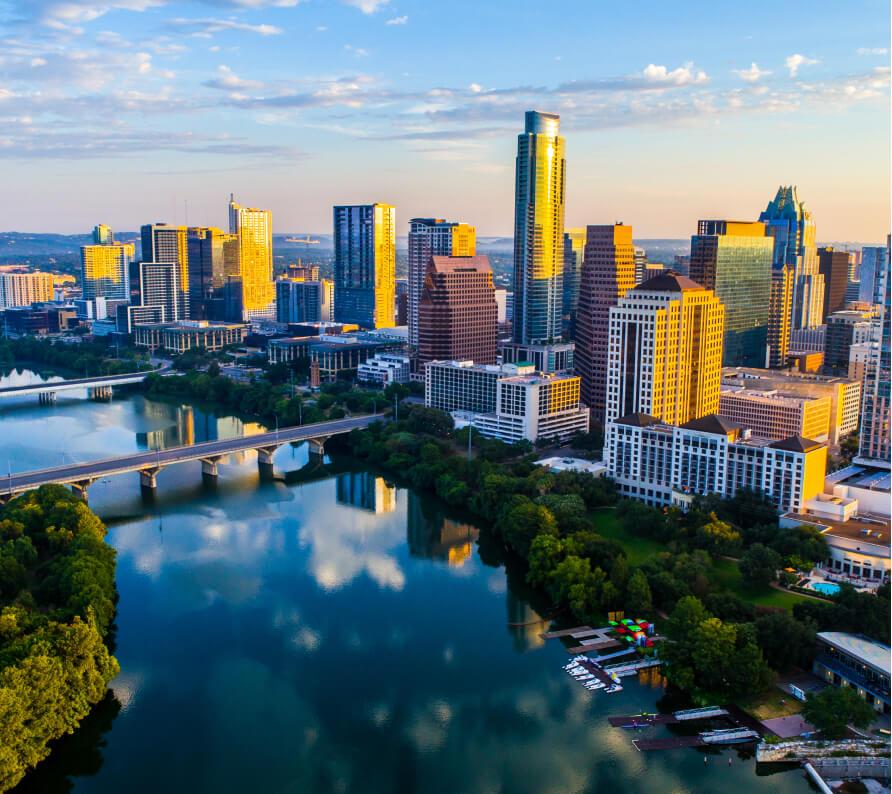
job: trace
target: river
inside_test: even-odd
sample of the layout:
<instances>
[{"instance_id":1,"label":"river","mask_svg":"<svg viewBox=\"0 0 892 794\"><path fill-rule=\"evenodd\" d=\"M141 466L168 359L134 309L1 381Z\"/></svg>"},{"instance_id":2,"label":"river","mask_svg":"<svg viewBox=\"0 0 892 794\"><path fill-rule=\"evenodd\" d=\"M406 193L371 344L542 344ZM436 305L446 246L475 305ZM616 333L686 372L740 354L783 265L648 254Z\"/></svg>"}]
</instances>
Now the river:
<instances>
[{"instance_id":1,"label":"river","mask_svg":"<svg viewBox=\"0 0 892 794\"><path fill-rule=\"evenodd\" d=\"M109 526L109 540L118 551L117 582L120 595L115 649L122 670L105 702L16 789L17 794L184 792L251 792L278 794L454 792L805 792L809 787L799 770L759 777L749 751L731 747L705 755L694 748L639 754L628 732L607 726L606 715L656 710L663 691L659 678L623 679L625 690L616 694L588 693L560 670L568 657L557 639L544 643L538 635L546 626L519 573L506 568L497 547L463 518L446 512L433 498L391 485L372 472L348 469L348 462L307 470L307 448L285 446L275 456L277 479L261 482L253 452L225 461L217 486L203 485L198 462L162 470L155 499L143 500L135 473L98 482L90 488L90 505ZM261 431L260 425L132 395L97 404L79 392L65 392L52 407L24 397L0 403L0 465L18 471L144 449ZM8 375L0 384L22 383L39 376L27 372Z\"/></svg>"}]
</instances>

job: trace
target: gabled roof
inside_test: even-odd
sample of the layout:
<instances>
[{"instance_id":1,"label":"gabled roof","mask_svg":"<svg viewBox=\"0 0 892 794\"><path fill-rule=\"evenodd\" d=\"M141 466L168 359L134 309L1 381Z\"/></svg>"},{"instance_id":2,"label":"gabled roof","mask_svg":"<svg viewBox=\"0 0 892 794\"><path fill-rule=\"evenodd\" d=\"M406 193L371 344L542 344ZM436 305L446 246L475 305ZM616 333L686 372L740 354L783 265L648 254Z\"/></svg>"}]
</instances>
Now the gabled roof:
<instances>
[{"instance_id":1,"label":"gabled roof","mask_svg":"<svg viewBox=\"0 0 892 794\"><path fill-rule=\"evenodd\" d=\"M682 292L688 290L700 290L704 289L701 285L689 278L671 270L666 270L646 280L633 288L634 291L643 291Z\"/></svg>"},{"instance_id":2,"label":"gabled roof","mask_svg":"<svg viewBox=\"0 0 892 794\"><path fill-rule=\"evenodd\" d=\"M807 452L824 445L816 441L808 439L798 435L795 435L788 438L771 443L769 446L773 448L796 452Z\"/></svg>"},{"instance_id":3,"label":"gabled roof","mask_svg":"<svg viewBox=\"0 0 892 794\"><path fill-rule=\"evenodd\" d=\"M656 417L642 413L632 413L614 420L614 424L620 424L638 427L645 427L661 423L660 419Z\"/></svg>"},{"instance_id":4,"label":"gabled roof","mask_svg":"<svg viewBox=\"0 0 892 794\"><path fill-rule=\"evenodd\" d=\"M701 417L690 421L681 425L682 428L702 432L726 435L733 433L742 429L739 425L726 418L714 414Z\"/></svg>"}]
</instances>

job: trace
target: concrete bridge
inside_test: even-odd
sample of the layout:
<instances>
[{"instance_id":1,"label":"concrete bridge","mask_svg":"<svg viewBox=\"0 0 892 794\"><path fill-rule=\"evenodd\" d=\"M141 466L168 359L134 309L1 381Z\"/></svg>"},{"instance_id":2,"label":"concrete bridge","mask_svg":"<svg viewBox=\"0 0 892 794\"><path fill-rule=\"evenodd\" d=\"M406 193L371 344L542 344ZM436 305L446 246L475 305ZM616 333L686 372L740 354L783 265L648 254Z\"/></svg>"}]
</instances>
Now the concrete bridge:
<instances>
[{"instance_id":1,"label":"concrete bridge","mask_svg":"<svg viewBox=\"0 0 892 794\"><path fill-rule=\"evenodd\" d=\"M55 395L61 391L87 388L90 397L94 399L109 399L115 386L140 383L150 374L159 374L164 375L170 372L170 368L137 372L68 380L62 380L29 385L8 387L0 389L0 399L23 396L38 395L41 402L46 404L55 402Z\"/></svg>"},{"instance_id":2,"label":"concrete bridge","mask_svg":"<svg viewBox=\"0 0 892 794\"><path fill-rule=\"evenodd\" d=\"M139 471L141 487L153 491L157 486L157 475L165 466L188 461L201 460L203 477L218 477L218 464L224 455L247 450L255 450L258 454L258 466L265 472L271 472L274 452L286 443L305 441L309 443L311 456L322 457L325 441L332 436L367 427L374 422L385 420L381 414L349 418L285 428L250 436L169 448L163 450L140 452L92 462L70 464L52 468L20 473L10 473L6 478L0 477L0 499L6 500L22 492L52 483L69 485L86 500L89 486L97 480L108 476Z\"/></svg>"}]
</instances>

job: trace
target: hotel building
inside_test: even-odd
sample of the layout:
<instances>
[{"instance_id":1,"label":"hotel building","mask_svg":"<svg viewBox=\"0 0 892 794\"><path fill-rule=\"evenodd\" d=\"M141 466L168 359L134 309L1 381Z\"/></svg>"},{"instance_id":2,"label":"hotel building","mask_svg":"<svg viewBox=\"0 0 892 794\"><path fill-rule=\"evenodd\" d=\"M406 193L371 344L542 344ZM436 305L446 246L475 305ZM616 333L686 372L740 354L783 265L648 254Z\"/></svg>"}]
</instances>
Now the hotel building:
<instances>
[{"instance_id":1,"label":"hotel building","mask_svg":"<svg viewBox=\"0 0 892 794\"><path fill-rule=\"evenodd\" d=\"M8 308L26 306L39 302L49 302L53 300L54 290L53 274L35 271L22 273L0 273L0 308Z\"/></svg>"}]
</instances>

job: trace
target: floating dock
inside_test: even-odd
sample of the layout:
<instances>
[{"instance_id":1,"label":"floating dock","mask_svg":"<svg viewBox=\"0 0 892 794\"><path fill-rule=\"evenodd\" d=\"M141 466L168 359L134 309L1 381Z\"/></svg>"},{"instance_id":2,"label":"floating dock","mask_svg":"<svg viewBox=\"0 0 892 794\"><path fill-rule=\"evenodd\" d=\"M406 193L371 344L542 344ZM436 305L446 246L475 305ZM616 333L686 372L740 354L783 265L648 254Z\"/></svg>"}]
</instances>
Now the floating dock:
<instances>
[{"instance_id":1,"label":"floating dock","mask_svg":"<svg viewBox=\"0 0 892 794\"><path fill-rule=\"evenodd\" d=\"M706 719L730 716L729 711L723 707L711 706L710 707L682 710L669 714L647 714L612 716L608 717L609 724L614 727L629 727L633 725L658 724L669 725L699 719Z\"/></svg>"},{"instance_id":2,"label":"floating dock","mask_svg":"<svg viewBox=\"0 0 892 794\"><path fill-rule=\"evenodd\" d=\"M563 630L544 632L539 635L545 640L566 637L576 637L577 635L590 636L590 633L594 633L598 631L588 626L582 626Z\"/></svg>"},{"instance_id":3,"label":"floating dock","mask_svg":"<svg viewBox=\"0 0 892 794\"><path fill-rule=\"evenodd\" d=\"M621 677L635 674L640 670L660 666L662 662L657 658L645 658L632 662L613 665L605 668L605 671Z\"/></svg>"},{"instance_id":4,"label":"floating dock","mask_svg":"<svg viewBox=\"0 0 892 794\"><path fill-rule=\"evenodd\" d=\"M761 738L757 732L748 728L733 728L713 731L705 731L693 736L679 736L649 739L636 739L632 742L638 751L650 751L692 747L732 745L757 741Z\"/></svg>"}]
</instances>

